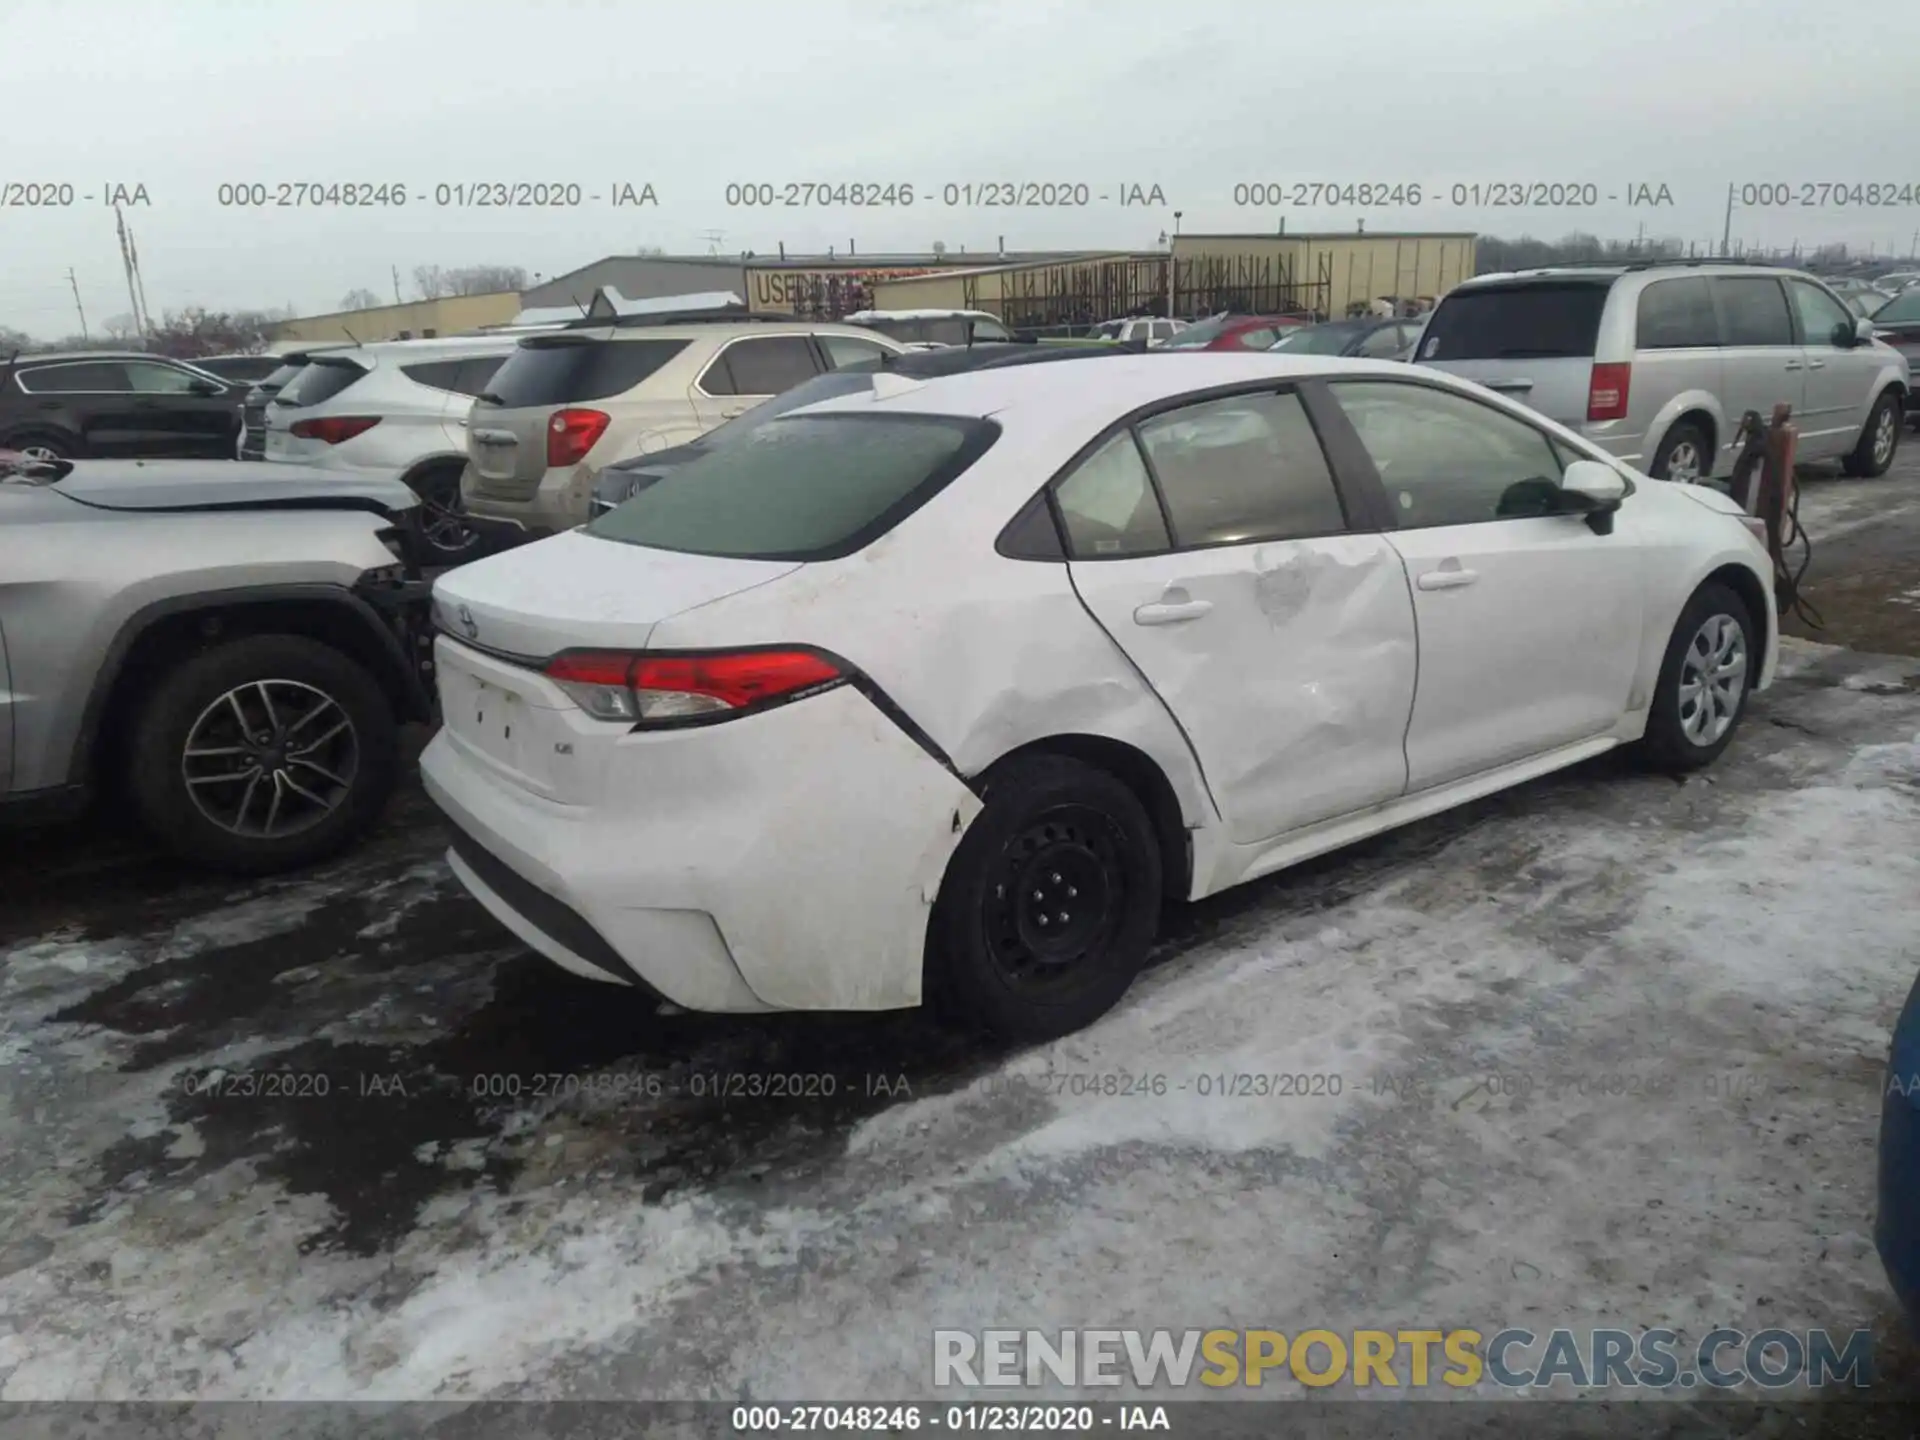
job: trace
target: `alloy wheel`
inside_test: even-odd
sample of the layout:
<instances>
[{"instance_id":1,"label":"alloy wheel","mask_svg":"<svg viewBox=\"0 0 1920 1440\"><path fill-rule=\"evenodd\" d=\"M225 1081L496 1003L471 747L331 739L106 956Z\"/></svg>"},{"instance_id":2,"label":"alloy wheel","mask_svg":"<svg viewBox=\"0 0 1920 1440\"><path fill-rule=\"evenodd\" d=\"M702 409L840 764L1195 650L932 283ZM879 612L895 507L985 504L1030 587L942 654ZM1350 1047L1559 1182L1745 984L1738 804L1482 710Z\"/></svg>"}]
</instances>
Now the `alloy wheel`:
<instances>
[{"instance_id":1,"label":"alloy wheel","mask_svg":"<svg viewBox=\"0 0 1920 1440\"><path fill-rule=\"evenodd\" d=\"M479 539L479 532L468 522L461 505L458 476L454 476L450 482L445 478L433 480L417 489L422 508L421 533L427 544L441 555L459 555L472 548Z\"/></svg>"},{"instance_id":2,"label":"alloy wheel","mask_svg":"<svg viewBox=\"0 0 1920 1440\"><path fill-rule=\"evenodd\" d=\"M359 738L352 721L338 700L311 685L287 679L264 679L232 688L209 704L190 727L182 754L182 775L194 806L207 821L236 836L278 840L311 829L337 810L350 794L359 769Z\"/></svg>"},{"instance_id":3,"label":"alloy wheel","mask_svg":"<svg viewBox=\"0 0 1920 1440\"><path fill-rule=\"evenodd\" d=\"M1746 638L1739 621L1724 613L1711 616L1698 628L1683 657L1678 689L1680 727L1689 742L1702 748L1713 744L1726 734L1735 720L1746 685L1748 661Z\"/></svg>"},{"instance_id":4,"label":"alloy wheel","mask_svg":"<svg viewBox=\"0 0 1920 1440\"><path fill-rule=\"evenodd\" d=\"M1882 407L1876 418L1872 450L1874 467L1879 470L1890 464L1898 438L1898 419L1894 406L1888 405Z\"/></svg>"},{"instance_id":5,"label":"alloy wheel","mask_svg":"<svg viewBox=\"0 0 1920 1440\"><path fill-rule=\"evenodd\" d=\"M46 462L55 462L65 458L61 453L46 445L28 445L21 447L19 453L31 460Z\"/></svg>"},{"instance_id":6,"label":"alloy wheel","mask_svg":"<svg viewBox=\"0 0 1920 1440\"><path fill-rule=\"evenodd\" d=\"M1673 482L1690 484L1698 482L1703 471L1700 449L1691 440L1682 440L1674 446L1668 457L1667 478Z\"/></svg>"},{"instance_id":7,"label":"alloy wheel","mask_svg":"<svg viewBox=\"0 0 1920 1440\"><path fill-rule=\"evenodd\" d=\"M1111 818L1092 807L1068 804L1036 816L1007 846L991 879L984 901L984 929L995 967L1009 986L1033 995L1073 988L1098 964L1122 923L1127 888L1122 853L1123 834Z\"/></svg>"}]
</instances>

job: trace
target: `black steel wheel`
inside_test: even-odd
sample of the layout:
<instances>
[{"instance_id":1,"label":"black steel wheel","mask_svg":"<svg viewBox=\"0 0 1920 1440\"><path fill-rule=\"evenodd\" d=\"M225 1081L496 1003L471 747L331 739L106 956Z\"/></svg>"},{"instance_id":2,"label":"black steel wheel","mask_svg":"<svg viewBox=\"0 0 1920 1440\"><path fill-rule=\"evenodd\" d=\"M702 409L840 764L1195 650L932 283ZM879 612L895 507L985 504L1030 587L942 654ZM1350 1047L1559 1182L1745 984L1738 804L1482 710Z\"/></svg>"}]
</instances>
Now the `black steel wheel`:
<instances>
[{"instance_id":1,"label":"black steel wheel","mask_svg":"<svg viewBox=\"0 0 1920 1440\"><path fill-rule=\"evenodd\" d=\"M970 1024L1013 1039L1044 1040L1082 1028L1116 1004L1132 983L1154 938L1162 897L1161 855L1151 822L1138 798L1118 777L1063 755L1037 754L1015 758L992 771L984 788L985 807L964 836L949 866L929 932L928 985L932 998Z\"/></svg>"}]
</instances>

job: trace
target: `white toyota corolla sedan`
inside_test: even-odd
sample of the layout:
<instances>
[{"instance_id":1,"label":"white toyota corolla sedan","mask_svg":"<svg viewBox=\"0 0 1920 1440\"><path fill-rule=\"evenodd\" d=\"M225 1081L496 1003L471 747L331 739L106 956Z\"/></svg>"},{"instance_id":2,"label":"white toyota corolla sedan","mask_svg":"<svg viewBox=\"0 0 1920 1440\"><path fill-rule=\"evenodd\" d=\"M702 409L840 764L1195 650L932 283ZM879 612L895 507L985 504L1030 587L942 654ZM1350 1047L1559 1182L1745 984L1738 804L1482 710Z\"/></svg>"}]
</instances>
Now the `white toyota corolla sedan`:
<instances>
[{"instance_id":1,"label":"white toyota corolla sedan","mask_svg":"<svg viewBox=\"0 0 1920 1440\"><path fill-rule=\"evenodd\" d=\"M427 789L452 822L457 876L504 925L561 967L697 1010L885 1009L931 1001L1002 1034L1043 1038L1085 1025L1120 1000L1144 960L1166 897L1197 898L1625 744L1662 768L1700 767L1728 745L1749 694L1770 683L1778 642L1770 560L1751 520L1718 491L1650 480L1550 422L1464 380L1388 362L1205 352L987 370L921 382L881 372L869 390L797 410L671 475L588 526L454 570L435 585L443 726L422 760Z\"/></svg>"}]
</instances>

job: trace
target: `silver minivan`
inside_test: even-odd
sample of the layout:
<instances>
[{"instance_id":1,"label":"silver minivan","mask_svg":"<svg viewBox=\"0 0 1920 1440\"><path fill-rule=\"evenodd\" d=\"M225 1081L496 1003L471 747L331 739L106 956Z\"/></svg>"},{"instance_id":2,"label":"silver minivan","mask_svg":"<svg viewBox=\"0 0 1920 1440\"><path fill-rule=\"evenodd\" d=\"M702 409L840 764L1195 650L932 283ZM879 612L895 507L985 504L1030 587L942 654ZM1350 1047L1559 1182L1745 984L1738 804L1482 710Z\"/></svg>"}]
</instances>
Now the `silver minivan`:
<instances>
[{"instance_id":1,"label":"silver minivan","mask_svg":"<svg viewBox=\"0 0 1920 1440\"><path fill-rule=\"evenodd\" d=\"M1790 403L1799 432L1799 460L1840 460L1850 475L1879 475L1890 466L1899 443L1910 381L1907 361L1821 283L1804 273L1732 263L1665 262L1561 267L1475 277L1447 294L1428 321L1414 351L1416 361L1479 382L1576 430L1623 461L1659 478L1690 482L1731 473L1740 418L1750 409L1768 417L1776 403Z\"/></svg>"}]
</instances>

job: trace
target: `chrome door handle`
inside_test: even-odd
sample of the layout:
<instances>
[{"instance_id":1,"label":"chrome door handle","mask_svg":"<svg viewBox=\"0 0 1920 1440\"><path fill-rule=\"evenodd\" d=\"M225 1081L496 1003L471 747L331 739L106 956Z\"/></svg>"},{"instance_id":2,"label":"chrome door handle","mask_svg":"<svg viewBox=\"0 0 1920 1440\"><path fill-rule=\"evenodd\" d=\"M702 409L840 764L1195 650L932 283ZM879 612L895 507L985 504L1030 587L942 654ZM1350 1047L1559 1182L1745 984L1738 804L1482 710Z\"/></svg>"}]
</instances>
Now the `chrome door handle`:
<instances>
[{"instance_id":1,"label":"chrome door handle","mask_svg":"<svg viewBox=\"0 0 1920 1440\"><path fill-rule=\"evenodd\" d=\"M1417 589L1432 591L1464 587L1475 582L1478 576L1476 571L1461 569L1441 569L1423 573L1416 580Z\"/></svg>"},{"instance_id":2,"label":"chrome door handle","mask_svg":"<svg viewBox=\"0 0 1920 1440\"><path fill-rule=\"evenodd\" d=\"M1169 603L1165 602L1142 605L1134 611L1135 623L1144 626L1153 626L1179 623L1200 618L1212 610L1212 603L1204 600Z\"/></svg>"},{"instance_id":3,"label":"chrome door handle","mask_svg":"<svg viewBox=\"0 0 1920 1440\"><path fill-rule=\"evenodd\" d=\"M728 419L735 418L746 413L747 407L738 407L740 408L729 409L722 412L722 419Z\"/></svg>"},{"instance_id":4,"label":"chrome door handle","mask_svg":"<svg viewBox=\"0 0 1920 1440\"><path fill-rule=\"evenodd\" d=\"M1825 368L1826 362L1817 360L1808 362L1807 369L1818 369Z\"/></svg>"},{"instance_id":5,"label":"chrome door handle","mask_svg":"<svg viewBox=\"0 0 1920 1440\"><path fill-rule=\"evenodd\" d=\"M1784 367L1785 370L1790 371L1800 370L1802 366L1800 362L1787 362Z\"/></svg>"}]
</instances>

